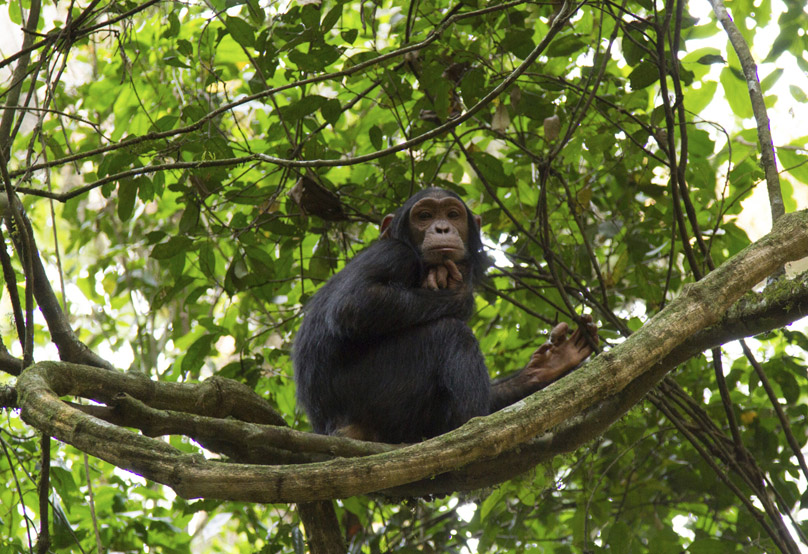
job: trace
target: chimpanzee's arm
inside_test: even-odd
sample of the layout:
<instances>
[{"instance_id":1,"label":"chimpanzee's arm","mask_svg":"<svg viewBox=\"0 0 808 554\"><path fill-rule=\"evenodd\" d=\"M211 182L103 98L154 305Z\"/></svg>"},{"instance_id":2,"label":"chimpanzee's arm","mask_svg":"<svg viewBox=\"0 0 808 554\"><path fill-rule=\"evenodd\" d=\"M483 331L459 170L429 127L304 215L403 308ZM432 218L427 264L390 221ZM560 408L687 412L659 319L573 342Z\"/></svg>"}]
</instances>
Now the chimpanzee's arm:
<instances>
[{"instance_id":1,"label":"chimpanzee's arm","mask_svg":"<svg viewBox=\"0 0 808 554\"><path fill-rule=\"evenodd\" d=\"M393 240L385 240L375 243L358 255L338 274L329 281L307 307L307 317L322 317L328 329L337 336L352 340L363 340L445 317L469 318L473 309L473 293L471 286L450 290L429 290L421 287L422 272L417 253L403 243Z\"/></svg>"}]
</instances>

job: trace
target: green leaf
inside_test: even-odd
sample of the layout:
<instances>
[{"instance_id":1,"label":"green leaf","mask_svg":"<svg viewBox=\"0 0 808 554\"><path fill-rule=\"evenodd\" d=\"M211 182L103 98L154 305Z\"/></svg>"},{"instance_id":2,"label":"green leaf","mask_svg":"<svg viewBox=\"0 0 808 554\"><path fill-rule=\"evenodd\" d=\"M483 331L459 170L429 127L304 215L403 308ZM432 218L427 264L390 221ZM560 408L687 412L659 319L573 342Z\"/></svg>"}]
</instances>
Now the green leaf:
<instances>
[{"instance_id":1,"label":"green leaf","mask_svg":"<svg viewBox=\"0 0 808 554\"><path fill-rule=\"evenodd\" d=\"M688 78L691 82L696 81L703 87L709 83L715 82L714 79L707 77L713 65L722 63L726 64L720 52L717 48L709 47L703 47L687 53L681 60L681 68L680 73L685 70L691 73Z\"/></svg>"},{"instance_id":2,"label":"green leaf","mask_svg":"<svg viewBox=\"0 0 808 554\"><path fill-rule=\"evenodd\" d=\"M200 248L199 253L199 263L201 272L212 280L216 278L216 257L213 248L209 242L204 242Z\"/></svg>"},{"instance_id":3,"label":"green leaf","mask_svg":"<svg viewBox=\"0 0 808 554\"><path fill-rule=\"evenodd\" d=\"M703 65L721 64L725 64L726 60L719 54L705 54L699 58L696 62Z\"/></svg>"},{"instance_id":4,"label":"green leaf","mask_svg":"<svg viewBox=\"0 0 808 554\"><path fill-rule=\"evenodd\" d=\"M186 57L190 57L193 56L193 47L191 43L187 40L183 39L179 39L177 42L177 49L180 54Z\"/></svg>"},{"instance_id":5,"label":"green leaf","mask_svg":"<svg viewBox=\"0 0 808 554\"><path fill-rule=\"evenodd\" d=\"M284 119L289 123L294 123L303 118L315 112L323 107L329 99L322 96L314 95L308 95L295 102L280 109Z\"/></svg>"},{"instance_id":6,"label":"green leaf","mask_svg":"<svg viewBox=\"0 0 808 554\"><path fill-rule=\"evenodd\" d=\"M808 60L806 60L801 57L796 57L796 61L800 69L804 72L808 73Z\"/></svg>"},{"instance_id":7,"label":"green leaf","mask_svg":"<svg viewBox=\"0 0 808 554\"><path fill-rule=\"evenodd\" d=\"M787 24L780 27L769 53L763 62L775 62L781 54L786 51L798 46L797 50L803 49L799 42L799 38L798 34L801 29L801 25Z\"/></svg>"},{"instance_id":8,"label":"green leaf","mask_svg":"<svg viewBox=\"0 0 808 554\"><path fill-rule=\"evenodd\" d=\"M22 25L22 15L19 3L8 2L8 15L11 22L17 26Z\"/></svg>"},{"instance_id":9,"label":"green leaf","mask_svg":"<svg viewBox=\"0 0 808 554\"><path fill-rule=\"evenodd\" d=\"M502 499L507 493L506 487L502 487L497 489L485 499L479 509L481 520L486 520L490 513L499 506Z\"/></svg>"},{"instance_id":10,"label":"green leaf","mask_svg":"<svg viewBox=\"0 0 808 554\"><path fill-rule=\"evenodd\" d=\"M213 344L218 337L211 334L206 334L196 340L187 350L181 362L181 372L197 373L202 366L206 358L209 354Z\"/></svg>"},{"instance_id":11,"label":"green leaf","mask_svg":"<svg viewBox=\"0 0 808 554\"><path fill-rule=\"evenodd\" d=\"M542 122L547 118L553 116L555 108L552 103L536 93L529 91L523 91L518 107L518 113L537 121Z\"/></svg>"},{"instance_id":12,"label":"green leaf","mask_svg":"<svg viewBox=\"0 0 808 554\"><path fill-rule=\"evenodd\" d=\"M477 168L490 185L498 187L507 186L511 185L511 180L506 175L501 161L493 156L485 152L476 152L472 154L472 158Z\"/></svg>"},{"instance_id":13,"label":"green leaf","mask_svg":"<svg viewBox=\"0 0 808 554\"><path fill-rule=\"evenodd\" d=\"M800 103L804 104L808 102L808 95L799 87L795 85L789 85L789 90L793 98Z\"/></svg>"},{"instance_id":14,"label":"green leaf","mask_svg":"<svg viewBox=\"0 0 808 554\"><path fill-rule=\"evenodd\" d=\"M99 163L97 174L99 178L117 173L130 166L137 160L137 156L128 150L124 149L113 152L104 156L100 164Z\"/></svg>"},{"instance_id":15,"label":"green leaf","mask_svg":"<svg viewBox=\"0 0 808 554\"><path fill-rule=\"evenodd\" d=\"M118 199L117 210L118 216L121 221L126 221L130 219L133 212L135 200L137 196L138 188L137 182L132 179L124 179L120 181L118 189Z\"/></svg>"},{"instance_id":16,"label":"green leaf","mask_svg":"<svg viewBox=\"0 0 808 554\"><path fill-rule=\"evenodd\" d=\"M647 39L641 30L639 25L636 24L628 26L628 32L625 32L621 43L624 58L629 66L636 66L647 54L651 47Z\"/></svg>"},{"instance_id":17,"label":"green leaf","mask_svg":"<svg viewBox=\"0 0 808 554\"><path fill-rule=\"evenodd\" d=\"M763 92L770 90L775 83L780 79L784 72L784 68L776 68L767 76L761 81L761 88Z\"/></svg>"},{"instance_id":18,"label":"green leaf","mask_svg":"<svg viewBox=\"0 0 808 554\"><path fill-rule=\"evenodd\" d=\"M178 227L181 234L186 235L192 233L197 227L199 223L200 211L198 204L192 201L189 201L186 206L182 214Z\"/></svg>"},{"instance_id":19,"label":"green leaf","mask_svg":"<svg viewBox=\"0 0 808 554\"><path fill-rule=\"evenodd\" d=\"M320 32L324 35L330 31L339 20L342 15L344 4L339 3L330 10L326 14L323 18L320 29Z\"/></svg>"},{"instance_id":20,"label":"green leaf","mask_svg":"<svg viewBox=\"0 0 808 554\"><path fill-rule=\"evenodd\" d=\"M255 29L246 21L237 17L227 16L224 22L228 32L237 43L244 47L253 47L255 44Z\"/></svg>"},{"instance_id":21,"label":"green leaf","mask_svg":"<svg viewBox=\"0 0 808 554\"><path fill-rule=\"evenodd\" d=\"M578 37L572 34L568 34L557 39L550 44L547 49L547 56L553 58L559 57L560 58L569 57L570 55L583 49L587 46L587 43L582 40Z\"/></svg>"},{"instance_id":22,"label":"green leaf","mask_svg":"<svg viewBox=\"0 0 808 554\"><path fill-rule=\"evenodd\" d=\"M684 97L685 108L692 113L701 113L714 98L717 87L717 83L714 81L701 82L702 86L698 89L689 89Z\"/></svg>"},{"instance_id":23,"label":"green leaf","mask_svg":"<svg viewBox=\"0 0 808 554\"><path fill-rule=\"evenodd\" d=\"M189 67L181 58L177 52L170 52L162 58L163 63L167 65L172 67L185 68Z\"/></svg>"},{"instance_id":24,"label":"green leaf","mask_svg":"<svg viewBox=\"0 0 808 554\"><path fill-rule=\"evenodd\" d=\"M327 100L320 109L324 119L328 123L332 125L336 124L342 114L342 106L339 100L335 98Z\"/></svg>"},{"instance_id":25,"label":"green leaf","mask_svg":"<svg viewBox=\"0 0 808 554\"><path fill-rule=\"evenodd\" d=\"M347 44L352 45L355 41L358 35L358 29L352 28L354 29L349 29L341 32L340 36L341 36L342 40L346 42Z\"/></svg>"},{"instance_id":26,"label":"green leaf","mask_svg":"<svg viewBox=\"0 0 808 554\"><path fill-rule=\"evenodd\" d=\"M628 526L623 522L619 521L615 521L611 526L608 533L608 544L612 552L631 552L630 546L632 542L632 533Z\"/></svg>"},{"instance_id":27,"label":"green leaf","mask_svg":"<svg viewBox=\"0 0 808 554\"><path fill-rule=\"evenodd\" d=\"M178 117L173 115L167 115L158 119L154 124L154 131L160 132L167 131L174 128L178 121Z\"/></svg>"},{"instance_id":28,"label":"green leaf","mask_svg":"<svg viewBox=\"0 0 808 554\"><path fill-rule=\"evenodd\" d=\"M162 38L169 38L176 37L179 33L181 26L178 16L176 11L173 10L168 13L168 19L169 25L163 29L165 29L162 35Z\"/></svg>"},{"instance_id":29,"label":"green leaf","mask_svg":"<svg viewBox=\"0 0 808 554\"><path fill-rule=\"evenodd\" d=\"M318 28L320 20L320 10L322 6L322 0L300 0L301 8L299 12L301 21L307 29L312 30Z\"/></svg>"},{"instance_id":30,"label":"green leaf","mask_svg":"<svg viewBox=\"0 0 808 554\"><path fill-rule=\"evenodd\" d=\"M370 138L371 144L377 151L383 149L383 134L380 128L376 124L370 128L368 133Z\"/></svg>"},{"instance_id":31,"label":"green leaf","mask_svg":"<svg viewBox=\"0 0 808 554\"><path fill-rule=\"evenodd\" d=\"M518 57L523 59L527 57L535 47L533 40L533 33L532 29L509 29L501 42L500 46L507 51L512 53ZM551 46L556 43L551 43Z\"/></svg>"},{"instance_id":32,"label":"green leaf","mask_svg":"<svg viewBox=\"0 0 808 554\"><path fill-rule=\"evenodd\" d=\"M273 218L262 224L262 228L274 234L282 236L296 236L300 234L300 229L296 226L287 224L277 219Z\"/></svg>"},{"instance_id":33,"label":"green leaf","mask_svg":"<svg viewBox=\"0 0 808 554\"><path fill-rule=\"evenodd\" d=\"M640 90L656 82L659 78L659 71L656 64L650 61L643 61L636 67L632 71L629 75L629 80L632 90Z\"/></svg>"},{"instance_id":34,"label":"green leaf","mask_svg":"<svg viewBox=\"0 0 808 554\"><path fill-rule=\"evenodd\" d=\"M777 148L777 155L783 165L783 169L798 179L804 184L808 184L808 156L788 148Z\"/></svg>"},{"instance_id":35,"label":"green leaf","mask_svg":"<svg viewBox=\"0 0 808 554\"><path fill-rule=\"evenodd\" d=\"M191 238L183 236L172 236L167 242L158 244L154 246L150 254L151 258L159 260L172 258L173 256L183 255L189 250L193 243Z\"/></svg>"},{"instance_id":36,"label":"green leaf","mask_svg":"<svg viewBox=\"0 0 808 554\"><path fill-rule=\"evenodd\" d=\"M289 53L289 60L295 64L300 69L309 72L316 72L324 70L327 66L339 59L341 52L339 49L329 45L319 45L310 47L308 52L304 53L299 50L294 50Z\"/></svg>"},{"instance_id":37,"label":"green leaf","mask_svg":"<svg viewBox=\"0 0 808 554\"><path fill-rule=\"evenodd\" d=\"M735 115L742 118L752 117L753 113L745 80L739 78L730 68L726 67L721 71L720 80L724 89L726 100Z\"/></svg>"},{"instance_id":38,"label":"green leaf","mask_svg":"<svg viewBox=\"0 0 808 554\"><path fill-rule=\"evenodd\" d=\"M460 91L464 101L468 107L477 103L486 91L485 86L486 84L485 73L481 68L475 67L468 70L463 77L460 84Z\"/></svg>"},{"instance_id":39,"label":"green leaf","mask_svg":"<svg viewBox=\"0 0 808 554\"><path fill-rule=\"evenodd\" d=\"M262 25L266 19L266 15L258 0L246 0L246 4L249 12L250 19L257 25Z\"/></svg>"}]
</instances>

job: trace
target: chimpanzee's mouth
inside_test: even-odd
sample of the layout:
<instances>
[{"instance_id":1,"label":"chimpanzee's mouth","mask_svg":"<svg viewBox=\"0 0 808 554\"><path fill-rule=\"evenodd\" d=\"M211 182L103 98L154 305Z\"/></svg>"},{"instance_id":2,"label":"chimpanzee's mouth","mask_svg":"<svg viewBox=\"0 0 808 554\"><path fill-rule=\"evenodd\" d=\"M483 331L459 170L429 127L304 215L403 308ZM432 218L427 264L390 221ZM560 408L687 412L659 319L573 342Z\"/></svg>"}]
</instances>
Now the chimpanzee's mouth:
<instances>
[{"instance_id":1,"label":"chimpanzee's mouth","mask_svg":"<svg viewBox=\"0 0 808 554\"><path fill-rule=\"evenodd\" d=\"M463 251L455 247L447 246L441 247L433 247L429 248L426 252L428 254L438 254L444 256L451 256Z\"/></svg>"}]
</instances>

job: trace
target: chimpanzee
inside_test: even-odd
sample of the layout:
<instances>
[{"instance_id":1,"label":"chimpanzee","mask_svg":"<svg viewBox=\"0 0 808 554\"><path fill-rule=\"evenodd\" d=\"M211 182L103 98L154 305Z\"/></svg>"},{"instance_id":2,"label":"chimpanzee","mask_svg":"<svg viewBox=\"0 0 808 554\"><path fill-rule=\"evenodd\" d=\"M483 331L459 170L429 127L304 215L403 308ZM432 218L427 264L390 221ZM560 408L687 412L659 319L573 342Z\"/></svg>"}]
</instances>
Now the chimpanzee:
<instances>
[{"instance_id":1,"label":"chimpanzee","mask_svg":"<svg viewBox=\"0 0 808 554\"><path fill-rule=\"evenodd\" d=\"M392 215L383 218L380 239L358 254L314 295L304 308L304 318L294 342L293 355L298 402L304 407L316 432L391 443L415 442L452 430L475 416L486 415L537 391L577 366L593 352L590 343L597 340L597 330L589 316L584 316L585 326L566 338L570 328L563 322L551 330L550 341L537 349L526 367L516 375L491 383L482 352L467 322L474 309L474 286L480 282L487 264L480 235L480 217L472 214L458 194L432 187L414 195Z\"/></svg>"}]
</instances>

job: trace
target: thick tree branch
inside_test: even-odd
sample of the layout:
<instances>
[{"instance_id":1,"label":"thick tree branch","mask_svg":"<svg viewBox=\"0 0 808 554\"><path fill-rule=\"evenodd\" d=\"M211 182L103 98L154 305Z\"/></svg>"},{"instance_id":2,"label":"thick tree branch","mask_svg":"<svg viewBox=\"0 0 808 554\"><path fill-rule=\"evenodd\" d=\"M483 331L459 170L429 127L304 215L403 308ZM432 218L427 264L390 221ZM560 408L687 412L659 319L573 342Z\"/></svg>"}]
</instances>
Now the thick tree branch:
<instances>
[{"instance_id":1,"label":"thick tree branch","mask_svg":"<svg viewBox=\"0 0 808 554\"><path fill-rule=\"evenodd\" d=\"M719 323L692 336L624 390L581 414L566 421L551 431L497 457L472 463L465 467L433 478L382 491L387 496L408 497L473 490L491 486L516 476L560 454L573 451L600 435L632 407L670 371L693 356L721 344L781 327L808 315L808 272L795 281L779 281L762 293L750 292L733 306ZM109 397L111 407L83 405L77 409L117 425L138 428L148 436L182 434L191 437L210 450L220 452L234 459L266 464L315 462L339 456L352 457L380 453L395 448L388 445L315 435L274 427L268 429L263 426L151 408L127 395L115 396L116 392L138 393L138 389L129 387L112 374L91 368L79 368L74 378L81 383L94 383L92 396L84 395L99 401ZM166 390L162 401L171 406L170 390ZM166 383L167 389L174 385Z\"/></svg>"},{"instance_id":2,"label":"thick tree branch","mask_svg":"<svg viewBox=\"0 0 808 554\"><path fill-rule=\"evenodd\" d=\"M577 371L519 403L485 418L476 418L451 433L401 449L355 459L344 458L296 466L256 466L216 462L179 452L165 443L104 423L66 405L58 397L70 393L77 383L66 377L65 364L41 363L25 371L18 380L19 403L24 421L82 450L171 487L184 497L202 497L263 502L296 502L345 497L394 487L450 471L511 450L544 432L629 389L639 398L656 382L655 375L664 374L667 356L700 330L717 322L739 297L786 262L808 255L808 211L782 216L772 232L722 265L696 284L689 285L682 294L621 345L603 353Z\"/></svg>"},{"instance_id":3,"label":"thick tree branch","mask_svg":"<svg viewBox=\"0 0 808 554\"><path fill-rule=\"evenodd\" d=\"M236 458L245 457L247 452L258 452L258 456L250 454L250 459L259 459L262 464L299 463L342 457L354 457L386 452L397 448L390 445L306 433L288 428L282 420L268 426L223 418L228 415L238 416L234 413L219 412L212 415L191 414L173 410L163 410L150 407L144 402L129 395L125 390L133 390L118 379L82 366L69 366L70 379L79 382L93 382L92 388L74 384L72 389L83 388L81 395L94 394L93 400L114 395L109 407L94 405L74 406L87 414L121 426L139 428L145 436L184 435L200 442L214 451L225 452ZM245 400L263 408L268 413L275 413L264 400L242 384L228 379L214 378L201 384L189 386L198 388L198 397L208 396L203 387L225 388L231 407ZM159 383L159 386L169 385L166 395L173 395L171 383ZM219 407L209 403L203 403L209 407ZM195 405L194 409L198 410L203 406Z\"/></svg>"},{"instance_id":4,"label":"thick tree branch","mask_svg":"<svg viewBox=\"0 0 808 554\"><path fill-rule=\"evenodd\" d=\"M620 393L602 402L579 416L569 419L548 433L495 458L473 463L460 470L383 492L395 496L420 496L487 487L513 477L559 454L572 451L598 436L634 405L671 370L691 357L718 345L781 327L808 315L808 272L795 281L779 281L762 293L749 293L732 307L720 323L698 333L676 348L658 364ZM131 396L151 389L136 383L138 378L151 384L145 377L135 378L92 368L60 365L76 383L92 383L92 386L73 385L72 393L111 405L73 405L83 412L119 426L138 428L147 436L181 434L192 438L210 450L220 452L234 458L265 464L315 462L339 456L351 457L375 454L391 450L393 446L310 434L279 427L269 427L220 418L222 414L195 415L178 411L158 410ZM214 404L207 401L188 403L188 387L205 388L209 383L176 385L169 383L153 383L162 390L160 395L152 395L152 400L179 409L191 407L201 414L200 409ZM12 407L16 406L16 390L7 386L0 406ZM224 393L233 400L240 398L236 389ZM250 391L250 400L264 402ZM203 399L207 394L200 389L195 395Z\"/></svg>"}]
</instances>

